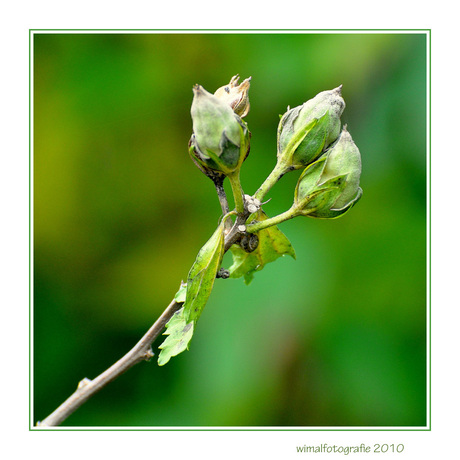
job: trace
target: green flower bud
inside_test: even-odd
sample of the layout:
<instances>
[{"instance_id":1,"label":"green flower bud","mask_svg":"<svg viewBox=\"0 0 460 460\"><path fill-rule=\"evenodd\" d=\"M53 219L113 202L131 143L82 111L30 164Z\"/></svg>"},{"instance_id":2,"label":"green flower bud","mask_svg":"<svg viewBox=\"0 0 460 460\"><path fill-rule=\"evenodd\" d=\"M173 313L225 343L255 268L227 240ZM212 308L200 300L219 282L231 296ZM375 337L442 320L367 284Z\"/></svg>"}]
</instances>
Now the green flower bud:
<instances>
[{"instance_id":1,"label":"green flower bud","mask_svg":"<svg viewBox=\"0 0 460 460\"><path fill-rule=\"evenodd\" d=\"M202 165L204 169L209 169L227 174L235 171L239 168L249 152L249 140L250 134L246 124L239 116L235 114L229 104L208 92L198 84L193 88L194 96L191 111L194 133L191 140L189 151L193 158Z\"/></svg>"},{"instance_id":2,"label":"green flower bud","mask_svg":"<svg viewBox=\"0 0 460 460\"><path fill-rule=\"evenodd\" d=\"M307 167L300 177L296 188L294 203L300 214L318 218L335 218L341 216L355 205L362 195L362 190L359 186L361 170L361 159L359 150L353 141L351 136L344 127L337 142L323 155L316 161Z\"/></svg>"},{"instance_id":3,"label":"green flower bud","mask_svg":"<svg viewBox=\"0 0 460 460\"><path fill-rule=\"evenodd\" d=\"M345 107L345 102L341 95L342 85L332 90L322 92L302 105L288 111L282 116L278 128L278 159L283 161L294 169L299 169L306 166L312 162L332 143L336 140L340 132L340 117Z\"/></svg>"},{"instance_id":4,"label":"green flower bud","mask_svg":"<svg viewBox=\"0 0 460 460\"><path fill-rule=\"evenodd\" d=\"M219 88L214 94L215 96L229 104L233 111L242 118L248 114L250 107L248 92L249 92L251 76L239 84L238 85L239 78L239 74L233 76L228 85L225 85Z\"/></svg>"}]
</instances>

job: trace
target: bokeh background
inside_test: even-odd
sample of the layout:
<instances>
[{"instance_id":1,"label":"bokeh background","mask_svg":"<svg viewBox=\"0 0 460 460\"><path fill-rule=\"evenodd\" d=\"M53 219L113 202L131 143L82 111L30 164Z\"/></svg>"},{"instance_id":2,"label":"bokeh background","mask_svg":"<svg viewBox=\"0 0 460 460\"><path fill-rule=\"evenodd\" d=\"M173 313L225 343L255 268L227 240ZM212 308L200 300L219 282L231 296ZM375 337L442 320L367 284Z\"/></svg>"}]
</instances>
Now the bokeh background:
<instances>
[{"instance_id":1,"label":"bokeh background","mask_svg":"<svg viewBox=\"0 0 460 460\"><path fill-rule=\"evenodd\" d=\"M252 77L251 110L246 119L252 133L251 151L241 173L244 192L253 194L275 164L278 115L323 91L342 84L347 107L342 118L362 153L364 197L352 211L339 220L294 219L280 226L295 248L298 260L286 257L266 266L248 287L241 280L218 280L191 342L191 348L161 368L153 361L139 364L95 396L67 420L63 426L376 426L423 426L427 423L426 288L426 109L427 37L421 33L271 33L37 33L33 38L34 192L33 419L43 419L74 391L79 380L96 376L129 350L170 302L200 249L216 227L221 211L211 182L199 172L188 157L187 144L192 128L190 114L193 84L199 83L212 92L236 74ZM263 208L270 216L285 211L291 204L299 172L287 175L268 195L273 199ZM224 265L232 264L228 253Z\"/></svg>"}]
</instances>

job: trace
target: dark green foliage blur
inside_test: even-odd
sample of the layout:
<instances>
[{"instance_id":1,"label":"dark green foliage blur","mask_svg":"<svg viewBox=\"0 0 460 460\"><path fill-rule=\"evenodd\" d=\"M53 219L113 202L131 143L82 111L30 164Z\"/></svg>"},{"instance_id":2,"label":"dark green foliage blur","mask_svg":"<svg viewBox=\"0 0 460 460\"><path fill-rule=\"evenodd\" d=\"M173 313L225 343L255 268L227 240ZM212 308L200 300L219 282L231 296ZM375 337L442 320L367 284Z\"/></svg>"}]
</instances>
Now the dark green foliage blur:
<instances>
[{"instance_id":1,"label":"dark green foliage blur","mask_svg":"<svg viewBox=\"0 0 460 460\"><path fill-rule=\"evenodd\" d=\"M188 156L187 145L192 129L190 114L193 84L199 83L212 93L238 72L242 78L252 76L248 122L252 134L250 154L240 174L245 193L253 194L275 165L278 116L322 91L342 85L347 106L342 118L362 154L364 197L348 214L337 220L319 220L299 217L280 226L296 249L297 261L288 256L266 266L247 287L241 279L217 280L192 340L190 349L159 368L155 360L137 365L90 400L63 424L69 426L425 426L426 422L426 36L422 34L390 34L137 33L43 33L34 35L34 158L34 273L33 358L34 420L43 419L76 389L79 379L93 378L127 352L170 302L202 246L213 233L221 213L212 182L197 169ZM263 208L271 217L290 208L299 171L286 175L266 197L273 199ZM232 265L227 253L224 266Z\"/></svg>"}]
</instances>

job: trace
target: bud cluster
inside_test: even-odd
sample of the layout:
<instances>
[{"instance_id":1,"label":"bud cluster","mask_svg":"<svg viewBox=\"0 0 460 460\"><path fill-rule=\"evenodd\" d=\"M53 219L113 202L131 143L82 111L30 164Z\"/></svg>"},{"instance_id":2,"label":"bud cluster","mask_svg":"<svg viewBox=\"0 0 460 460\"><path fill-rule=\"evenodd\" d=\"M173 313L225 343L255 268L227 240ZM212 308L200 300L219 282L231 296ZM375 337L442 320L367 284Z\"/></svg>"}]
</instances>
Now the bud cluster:
<instances>
[{"instance_id":1,"label":"bud cluster","mask_svg":"<svg viewBox=\"0 0 460 460\"><path fill-rule=\"evenodd\" d=\"M351 136L345 127L341 130L340 118L346 105L341 93L342 85L332 90L322 92L300 106L287 111L280 120L278 131L278 164L289 170L305 168L296 186L293 211L297 215L305 215L318 218L337 218L347 211L362 197L362 190L359 186L361 170L361 160L360 153Z\"/></svg>"},{"instance_id":2,"label":"bud cluster","mask_svg":"<svg viewBox=\"0 0 460 460\"><path fill-rule=\"evenodd\" d=\"M321 92L301 105L287 111L280 119L277 134L277 164L272 172L253 197L244 194L239 183L239 170L249 151L250 132L246 123L242 118L248 114L250 106L248 95L251 77L239 82L239 76L235 75L228 84L220 87L213 95L199 85L195 85L192 107L193 133L189 146L190 155L200 169L217 183L228 177L236 194L237 212L250 214L260 209L262 198L275 183L286 173L294 170L303 169L295 190L294 203L291 209L279 217L284 219L302 215L318 218L336 218L348 211L362 197L362 190L359 186L361 171L361 161L360 152L346 128L341 129L341 117L345 107L341 85L334 89ZM267 226L272 222L268 219L258 226ZM257 227L249 225L255 232Z\"/></svg>"}]
</instances>

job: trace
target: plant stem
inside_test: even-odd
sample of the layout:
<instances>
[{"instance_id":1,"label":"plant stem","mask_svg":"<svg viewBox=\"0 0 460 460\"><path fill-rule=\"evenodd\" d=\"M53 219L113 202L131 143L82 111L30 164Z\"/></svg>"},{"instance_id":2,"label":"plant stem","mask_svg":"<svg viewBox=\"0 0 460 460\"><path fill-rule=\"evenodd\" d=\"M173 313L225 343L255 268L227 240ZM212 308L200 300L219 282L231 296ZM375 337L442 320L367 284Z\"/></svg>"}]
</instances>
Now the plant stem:
<instances>
[{"instance_id":1,"label":"plant stem","mask_svg":"<svg viewBox=\"0 0 460 460\"><path fill-rule=\"evenodd\" d=\"M166 324L176 311L182 307L183 303L179 303L173 300L141 339L128 353L93 380L85 378L79 383L76 391L54 411L42 421L36 424L40 428L58 426L68 417L100 390L139 362L151 359L154 355L151 349L152 344L163 330ZM238 216L235 223L225 239L224 251L226 252L238 239L242 235L238 229L239 225L243 224L248 216L247 212Z\"/></svg>"},{"instance_id":2,"label":"plant stem","mask_svg":"<svg viewBox=\"0 0 460 460\"><path fill-rule=\"evenodd\" d=\"M218 178L213 180L216 190L221 208L222 210L223 216L227 215L230 211L228 201L225 190L223 184L225 177L226 176L222 176ZM225 227L227 231L230 231L232 227L232 223L231 220L225 220Z\"/></svg>"},{"instance_id":3,"label":"plant stem","mask_svg":"<svg viewBox=\"0 0 460 460\"><path fill-rule=\"evenodd\" d=\"M228 202L223 184L223 180L219 182L214 182L218 197L221 208L224 216L229 213L230 209L229 208Z\"/></svg>"},{"instance_id":4,"label":"plant stem","mask_svg":"<svg viewBox=\"0 0 460 460\"><path fill-rule=\"evenodd\" d=\"M262 201L264 197L268 192L281 178L284 174L290 171L290 167L286 166L283 162L278 162L270 174L254 195L254 199L255 198Z\"/></svg>"},{"instance_id":5,"label":"plant stem","mask_svg":"<svg viewBox=\"0 0 460 460\"><path fill-rule=\"evenodd\" d=\"M40 427L56 426L61 423L91 397L109 383L118 377L136 364L144 360L148 360L154 356L151 347L153 342L163 330L166 324L175 312L181 308L182 304L173 300L156 321L141 339L128 353L93 380L83 379L79 384L76 391L53 412L42 421L36 424Z\"/></svg>"},{"instance_id":6,"label":"plant stem","mask_svg":"<svg viewBox=\"0 0 460 460\"><path fill-rule=\"evenodd\" d=\"M285 221L293 218L299 215L297 209L293 206L288 210L283 213L268 219L258 222L251 224L246 225L246 233L255 233L271 226L277 225Z\"/></svg>"},{"instance_id":7,"label":"plant stem","mask_svg":"<svg viewBox=\"0 0 460 460\"><path fill-rule=\"evenodd\" d=\"M227 176L231 185L232 191L234 198L235 204L235 208L238 214L244 213L244 200L243 196L244 194L241 186L240 179L240 170L238 169Z\"/></svg>"}]
</instances>

